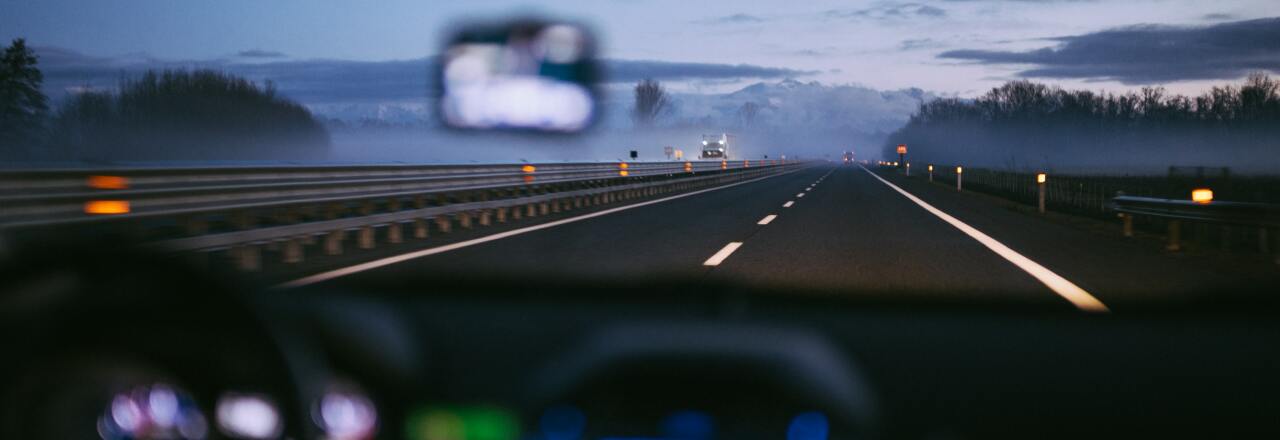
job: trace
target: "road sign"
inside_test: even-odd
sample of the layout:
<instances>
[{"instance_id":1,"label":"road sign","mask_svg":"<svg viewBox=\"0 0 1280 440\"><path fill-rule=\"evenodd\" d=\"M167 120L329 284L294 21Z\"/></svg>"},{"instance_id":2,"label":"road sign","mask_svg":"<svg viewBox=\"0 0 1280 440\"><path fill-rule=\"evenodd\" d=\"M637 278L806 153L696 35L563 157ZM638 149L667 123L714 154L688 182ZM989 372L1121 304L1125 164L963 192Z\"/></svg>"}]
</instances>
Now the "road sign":
<instances>
[{"instance_id":1,"label":"road sign","mask_svg":"<svg viewBox=\"0 0 1280 440\"><path fill-rule=\"evenodd\" d=\"M665 148L664 146L664 154L669 158L667 159L671 159L674 153L674 148L670 146L666 146Z\"/></svg>"},{"instance_id":2,"label":"road sign","mask_svg":"<svg viewBox=\"0 0 1280 440\"><path fill-rule=\"evenodd\" d=\"M634 150L631 150L630 153L630 158L633 159L637 159L638 157L638 151Z\"/></svg>"}]
</instances>

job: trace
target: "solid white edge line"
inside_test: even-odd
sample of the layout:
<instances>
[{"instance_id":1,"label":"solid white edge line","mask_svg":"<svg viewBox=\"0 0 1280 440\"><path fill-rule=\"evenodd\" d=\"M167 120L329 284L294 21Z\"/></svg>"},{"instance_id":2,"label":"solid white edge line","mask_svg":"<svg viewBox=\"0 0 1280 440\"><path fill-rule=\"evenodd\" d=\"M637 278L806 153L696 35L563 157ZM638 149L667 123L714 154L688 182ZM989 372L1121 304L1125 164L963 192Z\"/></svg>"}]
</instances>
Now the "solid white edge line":
<instances>
[{"instance_id":1,"label":"solid white edge line","mask_svg":"<svg viewBox=\"0 0 1280 440\"><path fill-rule=\"evenodd\" d=\"M777 216L778 215L771 214L764 217L764 218L757 222L758 225L766 225L773 221Z\"/></svg>"},{"instance_id":2,"label":"solid white edge line","mask_svg":"<svg viewBox=\"0 0 1280 440\"><path fill-rule=\"evenodd\" d=\"M799 193L795 196L799 198L799 197L803 197L806 195L803 193Z\"/></svg>"},{"instance_id":3,"label":"solid white edge line","mask_svg":"<svg viewBox=\"0 0 1280 440\"><path fill-rule=\"evenodd\" d=\"M614 208L504 232L451 244L416 251L315 274L276 285L272 289L285 289L305 286L418 258L428 256L513 236L619 212L714 191L751 183L766 179L785 175L803 170L803 168L797 170L730 184Z\"/></svg>"},{"instance_id":4,"label":"solid white edge line","mask_svg":"<svg viewBox=\"0 0 1280 440\"><path fill-rule=\"evenodd\" d=\"M785 208L788 208L792 206L794 203L794 201L789 201L781 205Z\"/></svg>"},{"instance_id":5,"label":"solid white edge line","mask_svg":"<svg viewBox=\"0 0 1280 440\"><path fill-rule=\"evenodd\" d=\"M718 266L743 244L742 242L730 242L728 244L713 255L702 264L705 266Z\"/></svg>"},{"instance_id":6,"label":"solid white edge line","mask_svg":"<svg viewBox=\"0 0 1280 440\"><path fill-rule=\"evenodd\" d=\"M862 167L867 173L939 218L955 227L1035 278L1057 294L1070 302L1079 309L1090 312L1108 312L1109 310L1102 302L1078 286L985 234L938 209L882 178L866 168Z\"/></svg>"}]
</instances>

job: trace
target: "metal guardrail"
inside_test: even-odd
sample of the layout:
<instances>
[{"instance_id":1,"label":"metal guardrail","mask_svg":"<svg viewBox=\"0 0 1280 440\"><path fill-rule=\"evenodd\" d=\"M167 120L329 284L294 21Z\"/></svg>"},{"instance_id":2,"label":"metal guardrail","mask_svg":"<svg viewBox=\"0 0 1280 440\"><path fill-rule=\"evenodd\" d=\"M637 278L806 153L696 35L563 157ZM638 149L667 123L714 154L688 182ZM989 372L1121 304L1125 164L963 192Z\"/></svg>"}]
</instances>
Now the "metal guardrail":
<instances>
[{"instance_id":1,"label":"metal guardrail","mask_svg":"<svg viewBox=\"0 0 1280 440\"><path fill-rule=\"evenodd\" d=\"M0 172L0 227L27 226L102 221L129 218L183 215L378 199L449 192L525 186L545 186L560 183L741 169L752 166L781 165L781 161L751 161L641 162L625 163L565 163L543 164L361 166L325 167L287 167L65 170ZM92 215L85 212L86 204L96 200L120 200L128 202L128 212L111 216ZM111 188L92 188L94 178L112 177L118 185Z\"/></svg>"},{"instance_id":2,"label":"metal guardrail","mask_svg":"<svg viewBox=\"0 0 1280 440\"><path fill-rule=\"evenodd\" d=\"M384 166L65 170L0 172L0 231L22 236L29 231L60 231L74 224L86 228L123 228L135 233L157 232L143 239L150 246L173 251L225 251L242 270L260 269L263 250L279 251L284 263L301 262L305 245L322 243L324 255L341 255L344 241L353 232L357 248L370 249L378 242L401 243L408 237L426 238L430 230L447 233L456 225L463 228L673 192L690 190L786 172L802 166L799 162L774 160L726 161ZM125 202L124 209L109 215L90 214L89 205L103 201Z\"/></svg>"},{"instance_id":3,"label":"metal guardrail","mask_svg":"<svg viewBox=\"0 0 1280 440\"><path fill-rule=\"evenodd\" d=\"M1198 202L1185 200L1127 196L1120 195L1113 198L1110 207L1122 217L1124 237L1133 237L1133 224L1134 216L1146 216L1160 218L1167 221L1168 235L1167 250L1176 251L1182 249L1182 222L1186 221L1258 228L1259 250L1265 253L1270 251L1270 240L1268 231L1280 227L1280 205L1256 203L1221 201Z\"/></svg>"},{"instance_id":4,"label":"metal guardrail","mask_svg":"<svg viewBox=\"0 0 1280 440\"><path fill-rule=\"evenodd\" d=\"M1112 199L1112 209L1119 213L1159 217L1171 219L1261 227L1280 227L1280 205L1221 201L1213 201L1205 203L1199 203L1188 200L1167 199L1129 196L1118 196Z\"/></svg>"}]
</instances>

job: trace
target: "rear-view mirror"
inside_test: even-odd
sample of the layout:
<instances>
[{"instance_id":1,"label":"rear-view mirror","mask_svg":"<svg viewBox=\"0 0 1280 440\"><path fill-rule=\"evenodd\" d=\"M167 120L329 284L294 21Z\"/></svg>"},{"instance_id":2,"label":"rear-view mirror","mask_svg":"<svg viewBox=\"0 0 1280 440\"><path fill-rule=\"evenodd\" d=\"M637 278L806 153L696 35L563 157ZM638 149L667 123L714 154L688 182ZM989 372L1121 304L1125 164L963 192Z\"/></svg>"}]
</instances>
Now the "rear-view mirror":
<instances>
[{"instance_id":1,"label":"rear-view mirror","mask_svg":"<svg viewBox=\"0 0 1280 440\"><path fill-rule=\"evenodd\" d=\"M508 130L542 132L573 133L586 129L595 121L598 111L598 93L596 86L599 71L595 57L595 40L586 28L573 24L536 20L518 20L499 24L477 24L459 27L447 40L438 62L438 114L446 126L470 130Z\"/></svg>"}]
</instances>

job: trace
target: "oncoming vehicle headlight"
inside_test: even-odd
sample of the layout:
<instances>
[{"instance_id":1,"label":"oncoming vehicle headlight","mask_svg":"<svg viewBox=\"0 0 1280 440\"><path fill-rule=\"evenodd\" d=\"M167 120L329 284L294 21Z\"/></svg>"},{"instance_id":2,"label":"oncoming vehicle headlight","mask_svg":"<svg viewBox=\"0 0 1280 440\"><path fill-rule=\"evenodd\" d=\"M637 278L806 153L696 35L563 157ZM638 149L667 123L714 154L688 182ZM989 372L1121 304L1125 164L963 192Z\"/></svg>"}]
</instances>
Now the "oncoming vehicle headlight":
<instances>
[{"instance_id":1,"label":"oncoming vehicle headlight","mask_svg":"<svg viewBox=\"0 0 1280 440\"><path fill-rule=\"evenodd\" d=\"M215 413L219 430L224 434L232 438L249 439L271 439L278 438L283 430L283 424L279 410L273 402L264 396L255 394L248 394L228 393L219 398Z\"/></svg>"}]
</instances>

